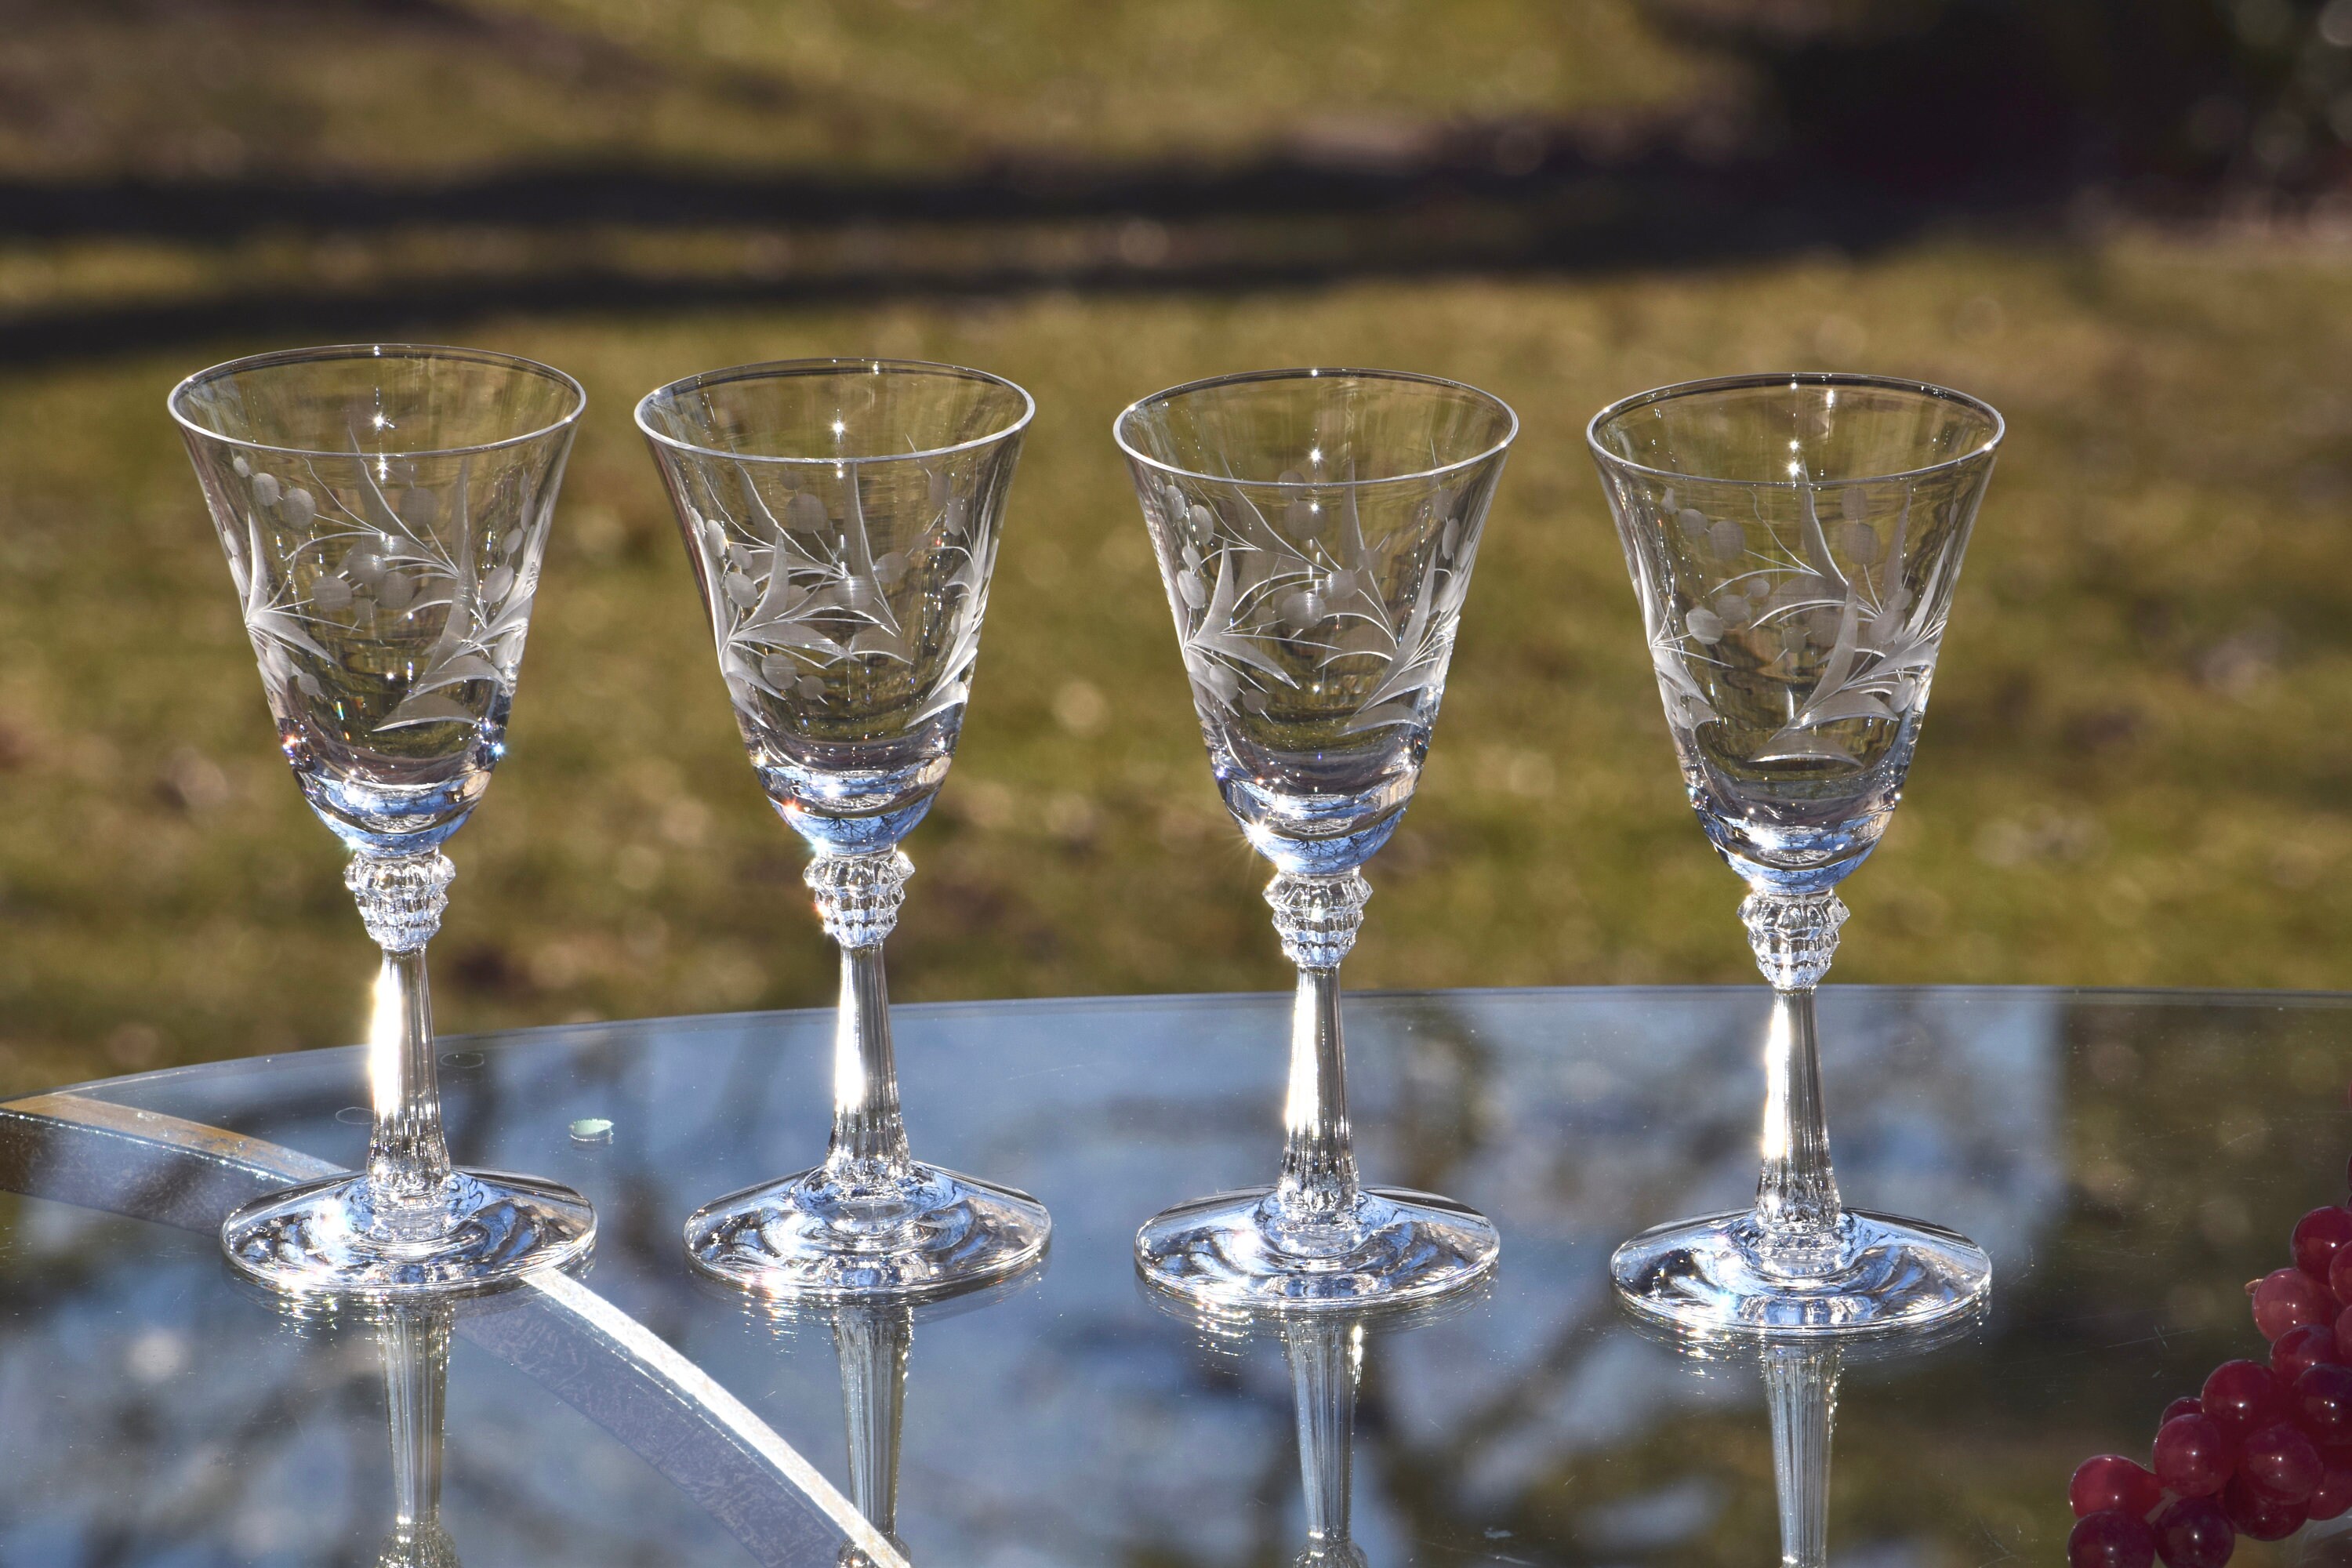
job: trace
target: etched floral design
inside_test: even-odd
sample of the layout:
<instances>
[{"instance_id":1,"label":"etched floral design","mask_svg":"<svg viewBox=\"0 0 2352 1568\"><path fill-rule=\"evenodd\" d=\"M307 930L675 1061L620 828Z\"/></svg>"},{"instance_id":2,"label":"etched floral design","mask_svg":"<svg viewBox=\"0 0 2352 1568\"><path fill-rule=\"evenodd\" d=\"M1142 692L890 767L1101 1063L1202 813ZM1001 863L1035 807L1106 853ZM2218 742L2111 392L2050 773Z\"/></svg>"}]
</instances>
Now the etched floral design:
<instances>
[{"instance_id":1,"label":"etched floral design","mask_svg":"<svg viewBox=\"0 0 2352 1568\"><path fill-rule=\"evenodd\" d=\"M911 547L876 554L858 473L854 468L831 488L833 506L817 488L788 489L774 502L739 464L739 503L730 510L714 492L686 507L684 519L710 587L707 598L723 675L741 704L751 691L799 706L825 700L829 671L898 664L912 675L919 661L924 688L909 724L959 709L967 701L985 607L993 545L971 529L971 502L942 468L925 473L929 522ZM908 619L908 588L918 583L930 590L948 644L935 653L923 647L929 627Z\"/></svg>"},{"instance_id":2,"label":"etched floral design","mask_svg":"<svg viewBox=\"0 0 2352 1568\"><path fill-rule=\"evenodd\" d=\"M1173 479L1161 480L1157 498L1160 524L1177 558L1169 575L1182 630L1181 653L1196 693L1229 710L1256 711L1279 689L1296 695L1306 683L1344 691L1350 712L1340 731L1351 734L1424 721L1424 709L1442 690L1454 632L1469 583L1475 540L1464 549L1458 494L1438 485L1418 502L1420 528L1404 531L1412 558L1393 561L1368 543L1355 485L1318 491L1293 469L1280 482L1297 488L1277 529L1241 486L1221 487L1213 497L1195 500ZM1398 578L1412 584L1400 621L1387 594Z\"/></svg>"},{"instance_id":3,"label":"etched floral design","mask_svg":"<svg viewBox=\"0 0 2352 1568\"><path fill-rule=\"evenodd\" d=\"M334 700L320 677L331 672L384 679L384 662L373 655L381 639L424 636L439 612L438 631L419 657L399 660L391 681L398 700L362 728L377 734L442 723L478 724L492 705L487 693L510 695L528 628L539 569L527 540L541 521L525 470L510 467L489 487L491 520L475 517L474 457L459 458L446 482L428 485L412 459L374 459L360 452L355 439L352 459L295 458L289 476L272 473L241 454L231 468L247 493L229 498L240 528L223 529L224 544L257 658L273 689L291 689L316 704Z\"/></svg>"},{"instance_id":4,"label":"etched floral design","mask_svg":"<svg viewBox=\"0 0 2352 1568\"><path fill-rule=\"evenodd\" d=\"M1920 531L1914 521L1936 502L1904 487L1800 485L1793 489L1793 523L1777 523L1757 508L1749 519L1713 518L1670 490L1622 499L1649 521L1633 534L1632 548L1658 556L1633 572L1656 673L1672 722L1682 731L1723 720L1708 668L1729 670L1735 647L1744 668L1790 688L1787 716L1748 759L1755 762L1852 761L1852 752L1825 730L1845 720L1898 721L1915 710L1931 677L1948 611L1945 575L1957 552L1935 550L1916 589L1909 581ZM1833 489L1838 498L1837 549L1821 514L1823 493ZM1871 518L1892 511L1885 539Z\"/></svg>"}]
</instances>

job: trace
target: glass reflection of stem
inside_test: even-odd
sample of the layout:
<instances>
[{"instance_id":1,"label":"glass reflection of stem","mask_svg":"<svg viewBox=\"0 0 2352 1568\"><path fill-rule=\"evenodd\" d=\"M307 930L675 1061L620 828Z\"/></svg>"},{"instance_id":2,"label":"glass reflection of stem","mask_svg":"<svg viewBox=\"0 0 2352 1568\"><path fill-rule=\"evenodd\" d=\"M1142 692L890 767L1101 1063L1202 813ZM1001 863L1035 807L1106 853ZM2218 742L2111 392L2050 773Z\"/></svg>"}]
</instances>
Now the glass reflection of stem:
<instances>
[{"instance_id":1,"label":"glass reflection of stem","mask_svg":"<svg viewBox=\"0 0 2352 1568\"><path fill-rule=\"evenodd\" d=\"M1822 1568L1827 1561L1828 1505L1832 1440L1841 1362L1834 1347L1786 1343L1768 1346L1762 1353L1772 1430L1775 1476L1784 1568Z\"/></svg>"},{"instance_id":2,"label":"glass reflection of stem","mask_svg":"<svg viewBox=\"0 0 2352 1568\"><path fill-rule=\"evenodd\" d=\"M445 1304L415 1309L388 1309L378 1322L377 1333L383 1366L394 1477L394 1528L378 1558L380 1568L457 1568L455 1548L440 1522L446 1383L453 1311Z\"/></svg>"},{"instance_id":3,"label":"glass reflection of stem","mask_svg":"<svg viewBox=\"0 0 2352 1568\"><path fill-rule=\"evenodd\" d=\"M1815 1019L1816 988L1828 969L1847 911L1833 893L1798 897L1758 892L1740 905L1759 967L1774 990L1765 1054L1767 1093L1761 1140L1761 1171L1752 1219L1759 1259L1775 1271L1791 1276L1820 1272L1838 1263L1844 1217L1832 1168L1822 1090Z\"/></svg>"},{"instance_id":4,"label":"glass reflection of stem","mask_svg":"<svg viewBox=\"0 0 2352 1568\"><path fill-rule=\"evenodd\" d=\"M1365 1559L1350 1537L1352 1439L1365 1333L1361 1323L1302 1316L1284 1324L1284 1346L1292 1378L1307 1542L1294 1561L1303 1568L1360 1568Z\"/></svg>"},{"instance_id":5,"label":"glass reflection of stem","mask_svg":"<svg viewBox=\"0 0 2352 1568\"><path fill-rule=\"evenodd\" d=\"M1353 945L1370 889L1360 874L1351 871L1337 877L1277 876L1265 891L1286 952L1298 970L1294 1003L1284 1163L1272 1203L1285 1227L1345 1226L1354 1221L1360 1193L1347 1110L1339 964Z\"/></svg>"},{"instance_id":6,"label":"glass reflection of stem","mask_svg":"<svg viewBox=\"0 0 2352 1568\"><path fill-rule=\"evenodd\" d=\"M835 1119L825 1170L831 1179L860 1188L906 1182L913 1167L901 1113L891 1034L883 943L894 925L911 863L894 848L877 855L819 857L806 873L826 926L841 952L841 978L835 1048Z\"/></svg>"},{"instance_id":7,"label":"glass reflection of stem","mask_svg":"<svg viewBox=\"0 0 2352 1568\"><path fill-rule=\"evenodd\" d=\"M444 1218L434 1202L451 1177L451 1163L442 1124L436 1071L434 1029L424 950L439 924L454 868L446 857L436 852L415 856L354 858L345 876L369 931L383 951L376 989L368 1054L374 1116L366 1167L378 1225L404 1232L427 1221L436 1229Z\"/></svg>"},{"instance_id":8,"label":"glass reflection of stem","mask_svg":"<svg viewBox=\"0 0 2352 1568\"><path fill-rule=\"evenodd\" d=\"M851 1499L866 1519L903 1556L907 1551L896 1533L896 1510L908 1362L911 1344L913 1312L908 1305L885 1305L837 1307L829 1316L842 1384ZM843 1548L844 1564L863 1564L868 1560L854 1545Z\"/></svg>"}]
</instances>

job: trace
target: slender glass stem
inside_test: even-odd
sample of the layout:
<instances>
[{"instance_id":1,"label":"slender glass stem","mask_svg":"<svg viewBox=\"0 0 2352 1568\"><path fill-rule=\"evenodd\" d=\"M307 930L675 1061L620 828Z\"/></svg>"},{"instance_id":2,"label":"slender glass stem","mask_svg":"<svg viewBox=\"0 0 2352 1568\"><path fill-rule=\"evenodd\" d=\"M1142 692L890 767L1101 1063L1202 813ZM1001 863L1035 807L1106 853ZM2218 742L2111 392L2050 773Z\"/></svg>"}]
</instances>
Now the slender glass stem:
<instances>
[{"instance_id":1,"label":"slender glass stem","mask_svg":"<svg viewBox=\"0 0 2352 1568\"><path fill-rule=\"evenodd\" d=\"M372 937L383 949L368 1048L374 1119L366 1168L378 1221L396 1225L405 1210L411 1218L439 1211L435 1201L451 1178L451 1163L441 1121L425 948L440 923L455 867L438 851L409 856L356 856L344 878Z\"/></svg>"},{"instance_id":2,"label":"slender glass stem","mask_svg":"<svg viewBox=\"0 0 2352 1568\"><path fill-rule=\"evenodd\" d=\"M1284 1344L1294 1384L1295 1413L1307 1539L1300 1563L1359 1562L1350 1542L1352 1436L1361 1363L1362 1330L1359 1324L1304 1321L1288 1325Z\"/></svg>"},{"instance_id":3,"label":"slender glass stem","mask_svg":"<svg viewBox=\"0 0 2352 1568\"><path fill-rule=\"evenodd\" d=\"M435 1040L425 949L383 952L377 985L369 1051L374 1116L366 1168L379 1203L395 1207L426 1204L438 1194L453 1170L443 1127L437 1088Z\"/></svg>"},{"instance_id":4,"label":"slender glass stem","mask_svg":"<svg viewBox=\"0 0 2352 1568\"><path fill-rule=\"evenodd\" d=\"M914 1169L902 1121L890 1026L883 943L894 927L912 865L904 854L893 848L877 854L817 857L804 874L828 932L840 948L842 967L835 1047L835 1121L824 1172L832 1179L861 1187L903 1184Z\"/></svg>"},{"instance_id":5,"label":"slender glass stem","mask_svg":"<svg viewBox=\"0 0 2352 1568\"><path fill-rule=\"evenodd\" d=\"M1274 929L1282 936L1282 951L1298 968L1298 987L1290 1012L1290 1092L1283 1109L1282 1180L1274 1186L1274 1206L1285 1226L1325 1226L1352 1222L1362 1190L1356 1181L1356 1155L1348 1125L1348 1048L1339 1033L1339 968L1364 921L1364 901L1372 896L1371 885L1356 871L1332 877L1294 877L1286 872L1266 884L1265 901L1274 909Z\"/></svg>"},{"instance_id":6,"label":"slender glass stem","mask_svg":"<svg viewBox=\"0 0 2352 1568\"><path fill-rule=\"evenodd\" d=\"M890 1025L883 947L878 944L841 948L841 976L835 1047L835 1117L826 1163L830 1173L866 1183L903 1179L912 1167L901 1113Z\"/></svg>"},{"instance_id":7,"label":"slender glass stem","mask_svg":"<svg viewBox=\"0 0 2352 1568\"><path fill-rule=\"evenodd\" d=\"M442 1479L446 1380L451 1320L446 1310L393 1312L379 1324L378 1335L386 1387L394 1485L394 1543L413 1550L437 1533ZM385 1560L397 1561L411 1555L404 1552ZM432 1560L420 1553L415 1560Z\"/></svg>"},{"instance_id":8,"label":"slender glass stem","mask_svg":"<svg viewBox=\"0 0 2352 1568\"><path fill-rule=\"evenodd\" d=\"M1813 1346L1781 1345L1766 1350L1764 1364L1773 1441L1776 1489L1784 1568L1822 1568L1827 1561L1828 1500L1832 1433L1841 1362L1838 1351Z\"/></svg>"},{"instance_id":9,"label":"slender glass stem","mask_svg":"<svg viewBox=\"0 0 2352 1568\"><path fill-rule=\"evenodd\" d=\"M1752 1219L1762 1261L1786 1274L1807 1274L1832 1265L1843 1215L1833 1172L1822 1097L1815 1019L1815 990L1830 966L1847 910L1833 893L1793 895L1758 891L1739 906L1759 968L1774 990L1764 1058L1767 1089L1760 1147L1762 1166Z\"/></svg>"},{"instance_id":10,"label":"slender glass stem","mask_svg":"<svg viewBox=\"0 0 2352 1568\"><path fill-rule=\"evenodd\" d=\"M1767 1092L1761 1143L1762 1162L1756 1207L1758 1221L1768 1231L1801 1230L1816 1235L1834 1228L1842 1210L1832 1159L1822 1102L1815 1024L1815 990L1775 990L1765 1052Z\"/></svg>"},{"instance_id":11,"label":"slender glass stem","mask_svg":"<svg viewBox=\"0 0 2352 1568\"><path fill-rule=\"evenodd\" d=\"M1345 1048L1341 1027L1339 972L1335 967L1299 968L1294 1002L1288 1088L1286 1104L1286 1146L1276 1197L1286 1218L1295 1223L1328 1223L1352 1214L1360 1191L1347 1108Z\"/></svg>"},{"instance_id":12,"label":"slender glass stem","mask_svg":"<svg viewBox=\"0 0 2352 1568\"><path fill-rule=\"evenodd\" d=\"M842 1384L852 1501L877 1531L896 1543L895 1520L908 1360L911 1343L912 1315L906 1307L846 1308L835 1314L832 1325Z\"/></svg>"}]
</instances>

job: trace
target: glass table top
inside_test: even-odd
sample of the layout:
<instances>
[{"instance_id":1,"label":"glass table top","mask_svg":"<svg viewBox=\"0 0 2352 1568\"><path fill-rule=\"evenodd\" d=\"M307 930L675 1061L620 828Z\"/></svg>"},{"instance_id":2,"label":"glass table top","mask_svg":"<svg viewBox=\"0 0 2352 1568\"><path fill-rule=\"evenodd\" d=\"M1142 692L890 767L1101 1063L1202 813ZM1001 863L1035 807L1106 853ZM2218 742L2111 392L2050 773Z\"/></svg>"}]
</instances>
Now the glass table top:
<instances>
[{"instance_id":1,"label":"glass table top","mask_svg":"<svg viewBox=\"0 0 2352 1568\"><path fill-rule=\"evenodd\" d=\"M2284 1262L2297 1215L2346 1196L2352 997L2308 994L1831 987L1820 1004L1831 1129L1847 1201L1943 1222L1985 1244L1996 1268L1989 1314L1932 1342L1835 1352L1676 1347L1620 1316L1607 1287L1607 1253L1633 1230L1753 1195L1761 987L1350 995L1351 1109L1367 1179L1449 1193L1496 1218L1505 1247L1492 1285L1448 1309L1405 1319L1212 1325L1180 1318L1138 1287L1129 1252L1139 1222L1173 1199L1270 1180L1278 1156L1288 997L1284 994L903 1006L895 1015L908 1121L919 1155L1035 1193L1057 1226L1043 1268L981 1295L905 1310L761 1306L688 1278L678 1228L698 1203L818 1159L829 1123L830 1014L816 1012L600 1024L444 1040L443 1090L453 1151L463 1163L543 1173L587 1193L603 1226L586 1273L436 1311L291 1310L234 1279L213 1237L222 1213L262 1189L362 1159L367 1079L355 1047L109 1079L0 1110L0 1564L698 1563L1077 1565L1755 1564L1788 1560L1874 1568L2063 1561L2069 1472L2095 1452L2144 1453L2161 1409L2225 1359L2263 1356L2243 1285ZM2352 1562L2347 1520L2238 1548L2239 1564ZM438 1458L441 1534L403 1534L398 1513Z\"/></svg>"}]
</instances>

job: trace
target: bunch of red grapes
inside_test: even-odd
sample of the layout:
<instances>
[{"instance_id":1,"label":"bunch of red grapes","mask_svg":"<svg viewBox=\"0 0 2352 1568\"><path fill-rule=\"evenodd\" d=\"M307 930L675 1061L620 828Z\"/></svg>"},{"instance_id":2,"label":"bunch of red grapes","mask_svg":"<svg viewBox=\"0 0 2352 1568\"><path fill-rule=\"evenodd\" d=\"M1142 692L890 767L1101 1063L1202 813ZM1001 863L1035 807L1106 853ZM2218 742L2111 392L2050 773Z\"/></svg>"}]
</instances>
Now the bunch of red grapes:
<instances>
[{"instance_id":1,"label":"bunch of red grapes","mask_svg":"<svg viewBox=\"0 0 2352 1568\"><path fill-rule=\"evenodd\" d=\"M2267 1542L2290 1536L2308 1520L2336 1518L2352 1509L2352 1209L2331 1205L2307 1213L2293 1230L2294 1267L2278 1269L2251 1287L2253 1319L2272 1347L2268 1363L2237 1359L2214 1369L2198 1397L2175 1400L2163 1413L2148 1468L2116 1454L2087 1459L2073 1475L2068 1496L2077 1520L2067 1542L2070 1568L2148 1568L2158 1557L2169 1568L2222 1568L2241 1534Z\"/></svg>"}]
</instances>

